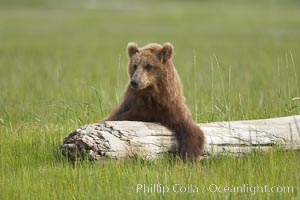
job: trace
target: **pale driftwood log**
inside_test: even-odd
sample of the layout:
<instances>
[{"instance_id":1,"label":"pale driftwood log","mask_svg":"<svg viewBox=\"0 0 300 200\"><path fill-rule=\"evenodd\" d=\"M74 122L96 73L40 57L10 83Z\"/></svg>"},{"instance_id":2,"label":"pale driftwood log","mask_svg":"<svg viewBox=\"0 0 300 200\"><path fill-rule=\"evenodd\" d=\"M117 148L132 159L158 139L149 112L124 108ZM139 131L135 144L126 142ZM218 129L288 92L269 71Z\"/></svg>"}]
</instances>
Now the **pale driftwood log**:
<instances>
[{"instance_id":1,"label":"pale driftwood log","mask_svg":"<svg viewBox=\"0 0 300 200\"><path fill-rule=\"evenodd\" d=\"M65 137L62 146L62 153L71 160L87 158L91 160L100 160L106 157L110 157L116 159L138 156L142 158L151 159L156 158L166 153L176 153L178 150L178 143L173 133L166 128L160 125L151 123L127 121L108 121L103 123L96 123L84 126L77 129ZM223 122L214 122L200 125L206 136L205 156L225 154L231 154L248 153L254 150L267 151L275 146L278 146L287 149L300 149L300 115L295 116L255 120Z\"/></svg>"}]
</instances>

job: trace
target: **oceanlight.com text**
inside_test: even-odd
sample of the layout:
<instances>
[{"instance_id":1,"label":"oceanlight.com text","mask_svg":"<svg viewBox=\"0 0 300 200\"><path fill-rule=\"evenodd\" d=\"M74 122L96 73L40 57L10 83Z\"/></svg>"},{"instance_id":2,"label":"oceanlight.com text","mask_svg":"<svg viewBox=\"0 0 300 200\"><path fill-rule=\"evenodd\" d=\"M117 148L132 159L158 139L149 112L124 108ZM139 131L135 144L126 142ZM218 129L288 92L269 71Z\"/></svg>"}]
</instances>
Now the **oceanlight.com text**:
<instances>
[{"instance_id":1,"label":"oceanlight.com text","mask_svg":"<svg viewBox=\"0 0 300 200\"><path fill-rule=\"evenodd\" d=\"M215 184L212 184L208 186L207 190L212 193L246 193L252 195L254 195L258 193L294 193L295 191L294 187L290 186L281 186L255 185L244 184L239 186L223 186Z\"/></svg>"}]
</instances>

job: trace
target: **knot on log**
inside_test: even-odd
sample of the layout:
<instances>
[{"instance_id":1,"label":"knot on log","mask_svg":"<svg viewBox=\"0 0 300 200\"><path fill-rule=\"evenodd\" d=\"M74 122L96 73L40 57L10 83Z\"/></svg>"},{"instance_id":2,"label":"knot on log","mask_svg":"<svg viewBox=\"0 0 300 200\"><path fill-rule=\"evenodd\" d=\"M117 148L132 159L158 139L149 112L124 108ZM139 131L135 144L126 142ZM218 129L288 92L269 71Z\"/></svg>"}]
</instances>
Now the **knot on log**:
<instances>
[{"instance_id":1,"label":"knot on log","mask_svg":"<svg viewBox=\"0 0 300 200\"><path fill-rule=\"evenodd\" d=\"M107 129L106 124L92 124L83 126L77 129L65 137L63 141L62 150L62 154L71 160L85 159L87 155L89 160L99 160L104 157L107 153L111 153L115 152L110 143L103 135L103 130ZM113 153L109 156L113 157Z\"/></svg>"}]
</instances>

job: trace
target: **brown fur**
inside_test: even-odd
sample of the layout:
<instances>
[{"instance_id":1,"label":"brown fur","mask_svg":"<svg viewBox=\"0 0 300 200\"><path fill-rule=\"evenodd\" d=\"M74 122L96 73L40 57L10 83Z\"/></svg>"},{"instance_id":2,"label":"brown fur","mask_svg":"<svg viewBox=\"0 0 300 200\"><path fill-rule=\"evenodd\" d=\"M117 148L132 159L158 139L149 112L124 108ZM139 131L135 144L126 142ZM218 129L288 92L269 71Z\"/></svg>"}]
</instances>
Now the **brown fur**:
<instances>
[{"instance_id":1,"label":"brown fur","mask_svg":"<svg viewBox=\"0 0 300 200\"><path fill-rule=\"evenodd\" d=\"M192 160L202 155L205 138L203 133L197 124L192 120L190 112L185 103L185 99L182 93L182 88L179 77L172 61L174 53L173 47L169 42L163 45L155 44L151 44L139 49L136 43L129 43L127 49L129 58L128 69L130 80L127 86L121 102L112 112L109 116L101 121L119 121L123 120L153 122L160 123L175 132L180 146L180 151L181 155L184 160L188 159Z\"/></svg>"}]
</instances>

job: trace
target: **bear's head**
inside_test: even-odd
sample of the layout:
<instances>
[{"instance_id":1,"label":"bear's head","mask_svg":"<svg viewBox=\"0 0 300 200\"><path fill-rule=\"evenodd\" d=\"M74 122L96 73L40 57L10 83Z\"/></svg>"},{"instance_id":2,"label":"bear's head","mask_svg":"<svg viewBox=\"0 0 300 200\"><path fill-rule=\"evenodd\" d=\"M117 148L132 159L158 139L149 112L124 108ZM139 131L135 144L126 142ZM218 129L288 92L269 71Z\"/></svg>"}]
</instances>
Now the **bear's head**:
<instances>
[{"instance_id":1,"label":"bear's head","mask_svg":"<svg viewBox=\"0 0 300 200\"><path fill-rule=\"evenodd\" d=\"M174 77L173 73L174 69L172 61L172 58L174 54L174 50L172 44L168 43L161 45L152 43L145 46L139 49L136 43L129 43L127 47L127 51L129 59L128 67L128 71L130 79L130 87L135 90L139 91L144 90L148 88L154 88L162 85L165 80L170 73L172 74L171 77Z\"/></svg>"}]
</instances>

